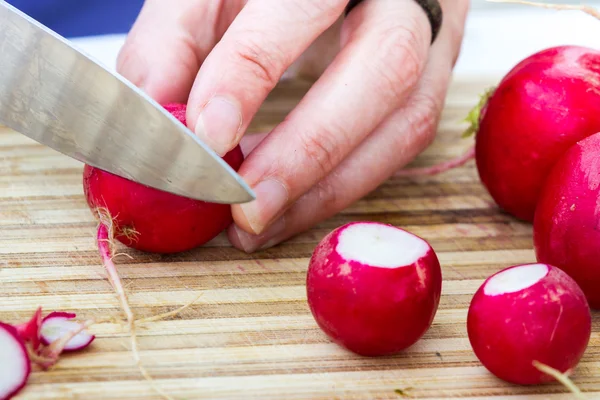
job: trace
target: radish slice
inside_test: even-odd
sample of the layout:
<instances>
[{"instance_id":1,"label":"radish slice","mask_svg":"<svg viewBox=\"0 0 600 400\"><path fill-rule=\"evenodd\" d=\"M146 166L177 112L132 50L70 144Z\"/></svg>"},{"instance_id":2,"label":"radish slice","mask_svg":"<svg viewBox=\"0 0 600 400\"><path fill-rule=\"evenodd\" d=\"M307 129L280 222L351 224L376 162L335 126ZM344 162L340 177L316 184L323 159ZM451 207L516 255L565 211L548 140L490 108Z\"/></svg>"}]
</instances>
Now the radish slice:
<instances>
[{"instance_id":1,"label":"radish slice","mask_svg":"<svg viewBox=\"0 0 600 400\"><path fill-rule=\"evenodd\" d=\"M14 326L22 340L26 342L30 342L33 350L38 350L40 343L40 331L42 320L42 308L38 306L38 308L32 317L29 321L21 324L15 325Z\"/></svg>"},{"instance_id":2,"label":"radish slice","mask_svg":"<svg viewBox=\"0 0 600 400\"><path fill-rule=\"evenodd\" d=\"M9 399L21 391L27 382L31 371L31 366L29 357L25 346L16 329L10 325L0 322L0 361L0 392L0 399L3 400Z\"/></svg>"},{"instance_id":3,"label":"radish slice","mask_svg":"<svg viewBox=\"0 0 600 400\"><path fill-rule=\"evenodd\" d=\"M75 318L77 314L62 312L52 312L43 319L41 330L41 340L44 345L49 345L54 341L59 339L70 332L79 329L81 324L71 320ZM84 330L75 336L68 342L64 348L64 351L73 351L80 350L86 347L95 339L95 335L90 334Z\"/></svg>"}]
</instances>

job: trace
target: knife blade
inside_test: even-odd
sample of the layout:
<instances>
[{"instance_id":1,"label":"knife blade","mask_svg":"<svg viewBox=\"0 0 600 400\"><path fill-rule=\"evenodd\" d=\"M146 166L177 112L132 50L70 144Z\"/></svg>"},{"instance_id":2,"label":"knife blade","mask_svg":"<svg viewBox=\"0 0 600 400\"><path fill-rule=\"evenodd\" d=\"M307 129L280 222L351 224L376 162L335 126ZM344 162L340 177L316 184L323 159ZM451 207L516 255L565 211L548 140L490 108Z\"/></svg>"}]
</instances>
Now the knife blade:
<instances>
[{"instance_id":1,"label":"knife blade","mask_svg":"<svg viewBox=\"0 0 600 400\"><path fill-rule=\"evenodd\" d=\"M139 183L175 194L210 202L231 204L248 202L256 198L251 189L232 168L185 126L151 98L119 74L113 73L72 45L65 39L4 1L0 1L0 123L32 139L74 159Z\"/></svg>"}]
</instances>

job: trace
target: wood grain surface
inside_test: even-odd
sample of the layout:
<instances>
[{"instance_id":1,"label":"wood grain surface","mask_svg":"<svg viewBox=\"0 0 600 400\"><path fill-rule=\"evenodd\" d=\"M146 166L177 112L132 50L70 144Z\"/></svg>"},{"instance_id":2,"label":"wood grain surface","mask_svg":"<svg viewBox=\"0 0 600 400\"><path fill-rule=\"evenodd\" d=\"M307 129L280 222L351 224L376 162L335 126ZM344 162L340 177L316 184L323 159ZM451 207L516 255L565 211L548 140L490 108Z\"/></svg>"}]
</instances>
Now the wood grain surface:
<instances>
[{"instance_id":1,"label":"wood grain surface","mask_svg":"<svg viewBox=\"0 0 600 400\"><path fill-rule=\"evenodd\" d=\"M511 385L494 378L479 364L467 340L465 320L471 296L487 276L511 264L535 261L532 245L532 228L499 211L483 188L472 163L435 177L390 179L371 194L318 226L272 249L249 255L233 249L223 234L201 249L172 256L159 256L118 248L132 257L121 256L115 259L137 318L168 312L201 296L195 304L173 319L138 326L137 332L142 362L160 389L177 399L402 399L572 399L572 395L558 383L529 388ZM5 128L0 135L0 321L17 322L28 318L39 304L48 312L55 309L75 311L80 318L122 317L119 304L100 263L95 244L95 222L82 196L82 165ZM394 357L366 358L356 356L331 343L317 327L306 304L305 277L308 260L316 243L333 228L353 220L384 221L412 231L430 241L442 263L444 281L441 302L432 327L416 345ZM85 352L66 356L50 371L35 371L18 399L157 399L162 398L141 375L132 358L128 331L119 323L101 323L91 328L99 337ZM481 91L495 81L483 79L453 82L436 140L412 165L423 166L458 156L472 144L472 139L460 140L464 117ZM282 120L308 87L302 81L283 84L273 93L252 125L252 131L266 131ZM572 379L591 398L600 398L600 320L594 312L592 340Z\"/></svg>"}]
</instances>

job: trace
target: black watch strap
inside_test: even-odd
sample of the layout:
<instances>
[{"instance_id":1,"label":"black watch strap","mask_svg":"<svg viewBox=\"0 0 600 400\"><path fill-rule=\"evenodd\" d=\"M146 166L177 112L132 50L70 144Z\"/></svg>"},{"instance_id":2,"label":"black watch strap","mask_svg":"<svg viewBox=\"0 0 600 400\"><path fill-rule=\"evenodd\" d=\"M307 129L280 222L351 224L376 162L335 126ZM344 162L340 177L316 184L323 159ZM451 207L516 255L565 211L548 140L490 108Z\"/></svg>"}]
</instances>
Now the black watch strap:
<instances>
[{"instance_id":1,"label":"black watch strap","mask_svg":"<svg viewBox=\"0 0 600 400\"><path fill-rule=\"evenodd\" d=\"M442 23L443 19L443 14L441 6L438 0L415 0L424 10L430 22L432 33L432 38L431 42L433 43L437 37L441 28ZM349 0L345 10L346 15L356 6L364 0Z\"/></svg>"}]
</instances>

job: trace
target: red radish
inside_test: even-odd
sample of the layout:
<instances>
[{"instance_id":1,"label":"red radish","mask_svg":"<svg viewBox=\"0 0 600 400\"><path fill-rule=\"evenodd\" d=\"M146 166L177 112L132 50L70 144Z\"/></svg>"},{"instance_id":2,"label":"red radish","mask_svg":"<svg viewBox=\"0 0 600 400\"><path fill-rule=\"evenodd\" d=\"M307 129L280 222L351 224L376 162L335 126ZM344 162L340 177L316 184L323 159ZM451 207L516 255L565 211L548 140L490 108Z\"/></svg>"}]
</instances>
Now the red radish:
<instances>
[{"instance_id":1,"label":"red radish","mask_svg":"<svg viewBox=\"0 0 600 400\"><path fill-rule=\"evenodd\" d=\"M0 322L0 400L10 399L20 392L26 384L29 378L31 371L31 363L25 346L17 331L13 326Z\"/></svg>"},{"instance_id":2,"label":"red radish","mask_svg":"<svg viewBox=\"0 0 600 400\"><path fill-rule=\"evenodd\" d=\"M518 63L501 81L482 108L476 136L476 163L480 178L494 200L500 207L517 218L531 222L542 186L554 163L574 143L600 130L600 51L578 46L558 46L535 53Z\"/></svg>"},{"instance_id":3,"label":"red radish","mask_svg":"<svg viewBox=\"0 0 600 400\"><path fill-rule=\"evenodd\" d=\"M389 225L373 222L353 222L337 228L324 237L315 249L310 261L307 274L307 296L310 309L319 327L336 343L358 354L366 356L376 356L396 353L412 345L429 329L437 310L441 294L442 278L440 264L434 251L425 240L399 228Z\"/></svg>"},{"instance_id":4,"label":"red radish","mask_svg":"<svg viewBox=\"0 0 600 400\"><path fill-rule=\"evenodd\" d=\"M541 194L534 221L534 241L537 260L557 266L569 274L583 290L591 307L600 310L600 157L600 132L579 142L570 148L556 164L547 179Z\"/></svg>"},{"instance_id":5,"label":"red radish","mask_svg":"<svg viewBox=\"0 0 600 400\"><path fill-rule=\"evenodd\" d=\"M41 327L41 342L46 346L59 339L70 332L79 328L81 324L72 320L76 318L76 314L63 312L52 312L43 319ZM89 334L87 331L83 330L66 343L62 351L73 351L80 350L88 346L95 339L95 335Z\"/></svg>"},{"instance_id":6,"label":"red radish","mask_svg":"<svg viewBox=\"0 0 600 400\"><path fill-rule=\"evenodd\" d=\"M573 279L560 269L546 264L524 264L510 267L496 273L485 280L473 297L467 314L467 327L469 340L476 355L482 364L493 374L499 378L511 383L525 385L538 384L550 381L554 378L535 368L535 362L546 365L559 371L564 374L575 368L586 350L591 334L591 312L583 292Z\"/></svg>"},{"instance_id":7,"label":"red radish","mask_svg":"<svg viewBox=\"0 0 600 400\"><path fill-rule=\"evenodd\" d=\"M158 253L175 253L189 250L204 244L214 238L232 223L232 218L230 205L205 202L180 196L149 187L90 166L84 166L83 182L85 195L89 206L92 210L105 209L113 219L115 238L130 247L143 251ZM237 172L244 158L239 145L222 158ZM186 104L172 104L163 106L173 115L185 124Z\"/></svg>"}]
</instances>

